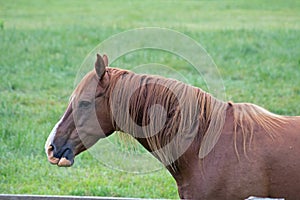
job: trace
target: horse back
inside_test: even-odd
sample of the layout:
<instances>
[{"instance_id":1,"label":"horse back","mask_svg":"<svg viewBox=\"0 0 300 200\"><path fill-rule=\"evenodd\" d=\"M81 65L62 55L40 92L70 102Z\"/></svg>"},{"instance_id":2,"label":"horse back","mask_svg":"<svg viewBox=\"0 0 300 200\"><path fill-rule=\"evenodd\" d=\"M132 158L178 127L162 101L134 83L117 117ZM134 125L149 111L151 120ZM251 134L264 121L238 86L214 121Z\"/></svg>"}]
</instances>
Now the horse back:
<instances>
[{"instance_id":1,"label":"horse back","mask_svg":"<svg viewBox=\"0 0 300 200\"><path fill-rule=\"evenodd\" d=\"M207 157L199 162L197 173L192 177L199 177L194 181L199 183L197 188L194 189L201 193L201 198L212 199L237 199L246 198L250 196L273 197L283 197L286 199L297 199L299 195L300 184L300 117L287 117L283 126L278 128L275 132L272 138L264 129L259 126L255 126L253 136L245 141L240 129L235 134L232 123L232 115L228 115L224 129L217 144Z\"/></svg>"},{"instance_id":2,"label":"horse back","mask_svg":"<svg viewBox=\"0 0 300 200\"><path fill-rule=\"evenodd\" d=\"M300 153L300 117L287 117L287 121L275 138L269 144L262 148L266 153L264 156L266 161L266 169L268 173L269 177L269 184L270 192L273 196L280 197L285 197L285 199L296 199L299 197L300 181L300 161L299 157Z\"/></svg>"}]
</instances>

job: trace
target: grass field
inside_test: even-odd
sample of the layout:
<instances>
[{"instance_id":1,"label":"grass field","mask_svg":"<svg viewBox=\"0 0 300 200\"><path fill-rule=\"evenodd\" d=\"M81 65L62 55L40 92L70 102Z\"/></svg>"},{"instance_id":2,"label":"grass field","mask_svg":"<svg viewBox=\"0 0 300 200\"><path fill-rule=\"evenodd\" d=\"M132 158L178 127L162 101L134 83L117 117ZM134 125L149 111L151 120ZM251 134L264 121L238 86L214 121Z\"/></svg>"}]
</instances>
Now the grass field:
<instances>
[{"instance_id":1,"label":"grass field","mask_svg":"<svg viewBox=\"0 0 300 200\"><path fill-rule=\"evenodd\" d=\"M286 115L300 115L300 2L293 0L263 0L245 1L241 0L231 1L122 1L98 1L94 0L80 1L10 0L0 0L0 193L14 193L113 196L159 198L178 198L175 182L166 170L143 174L134 174L113 170L104 166L87 152L78 156L72 168L59 168L48 163L44 151L44 143L49 133L64 111L71 93L74 87L73 83L80 65L87 54L102 41L112 35L129 29L141 27L161 27L170 28L186 34L203 45L212 57L219 69L226 88L227 99L236 102L251 102L262 106L276 113ZM189 79L197 85L197 77L190 74ZM134 65L139 60L133 60ZM170 65L174 63L164 63Z\"/></svg>"}]
</instances>

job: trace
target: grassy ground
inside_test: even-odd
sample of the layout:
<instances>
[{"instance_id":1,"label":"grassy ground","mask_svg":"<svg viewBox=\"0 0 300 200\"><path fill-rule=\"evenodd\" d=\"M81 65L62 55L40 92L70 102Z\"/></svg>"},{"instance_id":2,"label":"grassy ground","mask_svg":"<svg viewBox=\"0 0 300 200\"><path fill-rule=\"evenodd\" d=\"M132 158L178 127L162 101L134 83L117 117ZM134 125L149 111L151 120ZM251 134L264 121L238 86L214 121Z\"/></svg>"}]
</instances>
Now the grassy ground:
<instances>
[{"instance_id":1,"label":"grassy ground","mask_svg":"<svg viewBox=\"0 0 300 200\"><path fill-rule=\"evenodd\" d=\"M167 171L163 170L151 173L135 175L110 169L101 164L88 153L84 153L77 158L74 167L65 169L49 165L44 154L43 146L48 134L63 112L73 89L73 83L78 69L86 55L98 44L109 36L132 28L153 26L170 28L183 32L203 45L215 61L223 78L228 100L253 102L279 114L300 116L300 2L292 0L263 1L259 0L249 1L142 1L61 1L29 0L9 1L0 0L0 193L17 193L116 196L158 198L178 198L175 182ZM197 85L197 77L190 75L188 77Z\"/></svg>"}]
</instances>

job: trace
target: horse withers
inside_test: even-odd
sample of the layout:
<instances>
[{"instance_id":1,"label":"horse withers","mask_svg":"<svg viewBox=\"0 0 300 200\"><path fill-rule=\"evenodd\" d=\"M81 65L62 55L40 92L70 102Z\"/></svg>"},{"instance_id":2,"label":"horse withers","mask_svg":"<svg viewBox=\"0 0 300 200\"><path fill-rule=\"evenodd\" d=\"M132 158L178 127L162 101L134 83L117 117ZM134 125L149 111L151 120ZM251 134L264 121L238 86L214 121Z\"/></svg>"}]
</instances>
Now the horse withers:
<instances>
[{"instance_id":1,"label":"horse withers","mask_svg":"<svg viewBox=\"0 0 300 200\"><path fill-rule=\"evenodd\" d=\"M71 96L69 104L62 118L57 122L49 136L45 145L46 154L50 163L65 167L73 165L75 156L92 146L100 139L109 136L115 131L121 131L132 136L165 165L176 181L180 198L185 199L244 199L250 196L254 196L293 199L299 199L300 179L300 117L290 117L276 115L254 104L225 102L219 100L198 88L190 86L178 81L157 76L136 74L130 71L108 67L108 60L106 55L101 56L97 54L95 69L87 74L78 85Z\"/></svg>"}]
</instances>

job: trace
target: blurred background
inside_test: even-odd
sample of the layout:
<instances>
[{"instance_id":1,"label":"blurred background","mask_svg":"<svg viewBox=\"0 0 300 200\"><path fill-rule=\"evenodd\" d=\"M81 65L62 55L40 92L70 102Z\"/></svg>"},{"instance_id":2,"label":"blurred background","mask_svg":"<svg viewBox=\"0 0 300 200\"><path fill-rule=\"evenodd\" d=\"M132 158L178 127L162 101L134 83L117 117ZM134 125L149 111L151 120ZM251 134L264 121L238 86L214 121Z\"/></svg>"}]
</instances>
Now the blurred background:
<instances>
[{"instance_id":1,"label":"blurred background","mask_svg":"<svg viewBox=\"0 0 300 200\"><path fill-rule=\"evenodd\" d=\"M88 53L96 46L110 36L130 29L144 27L156 27L169 28L184 33L202 45L212 57L218 68L223 79L226 90L227 99L236 102L251 102L264 107L275 113L285 115L300 115L300 2L293 0L260 0L246 1L242 0L228 1L169 1L136 0L124 1L118 0L108 1L89 0L85 1L75 0L52 1L40 0L0 0L0 193L111 196L156 198L178 198L176 184L169 173L163 169L151 173L135 174L123 172L106 167L87 152L78 156L72 168L59 168L49 164L44 152L44 143L52 128L65 110L74 87L74 82L77 72ZM131 56L116 63L119 68L127 68L139 64L141 59L151 59L152 53L144 53L141 55ZM166 59L163 64L173 67L188 77L190 83L201 87L201 80L176 62Z\"/></svg>"}]
</instances>

